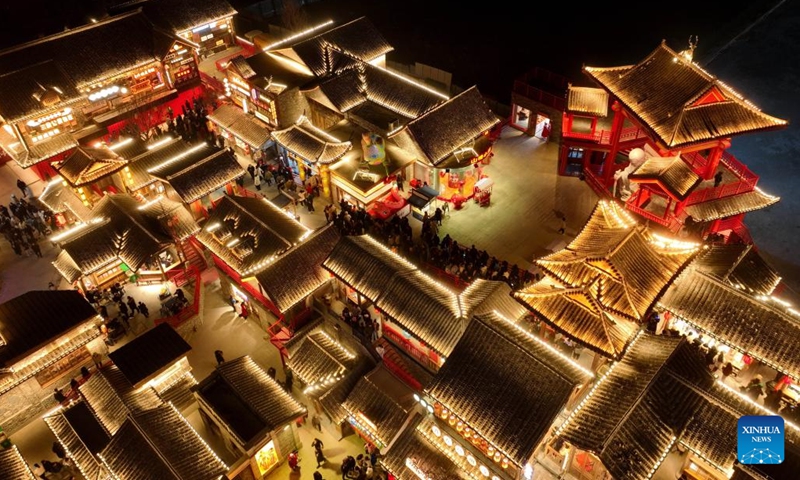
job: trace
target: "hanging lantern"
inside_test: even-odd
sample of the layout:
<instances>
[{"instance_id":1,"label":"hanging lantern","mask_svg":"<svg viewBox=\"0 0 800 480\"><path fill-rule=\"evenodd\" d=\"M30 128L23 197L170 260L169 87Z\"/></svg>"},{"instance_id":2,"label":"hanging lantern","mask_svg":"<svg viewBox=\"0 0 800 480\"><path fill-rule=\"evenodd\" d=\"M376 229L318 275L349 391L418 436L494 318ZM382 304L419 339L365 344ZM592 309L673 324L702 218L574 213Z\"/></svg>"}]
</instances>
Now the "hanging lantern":
<instances>
[{"instance_id":1,"label":"hanging lantern","mask_svg":"<svg viewBox=\"0 0 800 480\"><path fill-rule=\"evenodd\" d=\"M494 461L499 463L501 461L502 457L501 453L499 452L495 452L493 459Z\"/></svg>"},{"instance_id":2,"label":"hanging lantern","mask_svg":"<svg viewBox=\"0 0 800 480\"><path fill-rule=\"evenodd\" d=\"M457 418L454 416L450 416L448 420L448 422L451 427L455 425L457 421Z\"/></svg>"},{"instance_id":3,"label":"hanging lantern","mask_svg":"<svg viewBox=\"0 0 800 480\"><path fill-rule=\"evenodd\" d=\"M488 446L487 451L487 455L490 456L494 455L495 451L495 448L492 446Z\"/></svg>"},{"instance_id":4,"label":"hanging lantern","mask_svg":"<svg viewBox=\"0 0 800 480\"><path fill-rule=\"evenodd\" d=\"M472 433L471 429L469 428L465 428L463 435L466 439L469 439L471 437Z\"/></svg>"},{"instance_id":5,"label":"hanging lantern","mask_svg":"<svg viewBox=\"0 0 800 480\"><path fill-rule=\"evenodd\" d=\"M456 430L460 433L463 431L464 427L464 425L462 421L459 421L456 426Z\"/></svg>"},{"instance_id":6,"label":"hanging lantern","mask_svg":"<svg viewBox=\"0 0 800 480\"><path fill-rule=\"evenodd\" d=\"M500 463L502 468L506 470L509 466L509 462L508 458L504 457L503 457Z\"/></svg>"}]
</instances>

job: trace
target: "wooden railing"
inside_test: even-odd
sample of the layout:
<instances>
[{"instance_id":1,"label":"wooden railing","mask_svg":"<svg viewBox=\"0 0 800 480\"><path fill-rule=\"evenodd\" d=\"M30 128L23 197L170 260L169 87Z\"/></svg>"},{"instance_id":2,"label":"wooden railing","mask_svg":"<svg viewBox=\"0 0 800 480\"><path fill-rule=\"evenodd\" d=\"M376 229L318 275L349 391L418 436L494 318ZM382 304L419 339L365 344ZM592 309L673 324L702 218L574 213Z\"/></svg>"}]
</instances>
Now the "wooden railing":
<instances>
[{"instance_id":1,"label":"wooden railing","mask_svg":"<svg viewBox=\"0 0 800 480\"><path fill-rule=\"evenodd\" d=\"M595 142L601 145L607 146L611 144L612 140L612 132L609 130L598 130L593 133L571 132L567 122L562 122L562 136L569 138L580 139ZM624 128L620 133L620 137L619 142L621 143L648 138L647 132L643 129L635 126Z\"/></svg>"},{"instance_id":2,"label":"wooden railing","mask_svg":"<svg viewBox=\"0 0 800 480\"><path fill-rule=\"evenodd\" d=\"M193 278L195 283L193 301L176 314L168 317L159 318L154 321L155 326L166 322L175 328L191 318L199 314L200 307L202 282L201 275L198 269L194 266L190 266L183 275L187 278Z\"/></svg>"},{"instance_id":3,"label":"wooden railing","mask_svg":"<svg viewBox=\"0 0 800 480\"><path fill-rule=\"evenodd\" d=\"M611 198L611 193L608 188L603 185L602 181L593 174L589 172L584 171L584 178L586 182L595 192L599 197L604 198Z\"/></svg>"},{"instance_id":4,"label":"wooden railing","mask_svg":"<svg viewBox=\"0 0 800 480\"><path fill-rule=\"evenodd\" d=\"M661 217L656 214L636 205L641 189L626 202L626 209L646 219L650 220L666 227L673 232L677 232L682 227L683 223L680 219L671 214L667 213L665 217Z\"/></svg>"},{"instance_id":5,"label":"wooden railing","mask_svg":"<svg viewBox=\"0 0 800 480\"><path fill-rule=\"evenodd\" d=\"M753 191L758 181L758 177L746 166L732 155L726 152L723 152L720 162L730 171L740 179L733 183L724 184L717 187L709 187L697 190L693 192L686 198L686 206L710 201Z\"/></svg>"}]
</instances>

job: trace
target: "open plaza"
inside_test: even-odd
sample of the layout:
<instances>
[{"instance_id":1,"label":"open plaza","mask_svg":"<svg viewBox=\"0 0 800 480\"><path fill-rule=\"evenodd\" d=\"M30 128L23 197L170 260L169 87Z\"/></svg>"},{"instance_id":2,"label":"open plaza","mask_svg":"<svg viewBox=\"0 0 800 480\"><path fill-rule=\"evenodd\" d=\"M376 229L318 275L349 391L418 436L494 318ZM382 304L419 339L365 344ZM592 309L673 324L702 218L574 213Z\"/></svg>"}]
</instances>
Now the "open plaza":
<instances>
[{"instance_id":1,"label":"open plaza","mask_svg":"<svg viewBox=\"0 0 800 480\"><path fill-rule=\"evenodd\" d=\"M728 147L742 134L768 135L788 127L693 61L695 45L659 45L625 65L585 65L581 87L549 71L534 68L510 85L512 104L502 113L474 86L458 87L439 69L402 68L390 61L394 48L367 17L288 28L265 21L259 33L238 31L237 11L225 1L149 0L80 27L0 51L0 480L213 480L217 479L582 480L789 480L800 473L800 326L793 293L753 242L744 219L780 201ZM736 443L740 417L777 415L785 428L785 449L741 452Z\"/></svg>"}]
</instances>

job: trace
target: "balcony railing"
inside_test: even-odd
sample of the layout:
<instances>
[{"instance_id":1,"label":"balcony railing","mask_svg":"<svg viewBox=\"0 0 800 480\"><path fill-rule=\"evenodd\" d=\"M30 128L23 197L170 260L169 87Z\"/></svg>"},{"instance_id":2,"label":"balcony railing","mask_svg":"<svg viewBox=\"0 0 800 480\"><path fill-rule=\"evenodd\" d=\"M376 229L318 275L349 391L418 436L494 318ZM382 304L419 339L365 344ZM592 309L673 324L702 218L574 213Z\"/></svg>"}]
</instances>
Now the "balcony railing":
<instances>
[{"instance_id":1,"label":"balcony railing","mask_svg":"<svg viewBox=\"0 0 800 480\"><path fill-rule=\"evenodd\" d=\"M595 142L601 145L607 146L611 144L611 130L601 130L590 133L574 132L569 130L567 122L562 122L562 136L569 138L580 139ZM648 138L647 132L643 129L635 126L623 128L620 134L620 143Z\"/></svg>"},{"instance_id":2,"label":"balcony railing","mask_svg":"<svg viewBox=\"0 0 800 480\"><path fill-rule=\"evenodd\" d=\"M691 193L686 200L686 205L692 205L710 201L753 191L759 178L743 164L731 154L724 152L720 160L723 165L740 179L733 183L724 184L717 187L709 187L697 190Z\"/></svg>"},{"instance_id":3,"label":"balcony railing","mask_svg":"<svg viewBox=\"0 0 800 480\"><path fill-rule=\"evenodd\" d=\"M662 217L637 205L642 189L639 190L626 201L626 209L646 219L664 226L673 232L677 232L683 226L683 219L676 216L668 212Z\"/></svg>"}]
</instances>

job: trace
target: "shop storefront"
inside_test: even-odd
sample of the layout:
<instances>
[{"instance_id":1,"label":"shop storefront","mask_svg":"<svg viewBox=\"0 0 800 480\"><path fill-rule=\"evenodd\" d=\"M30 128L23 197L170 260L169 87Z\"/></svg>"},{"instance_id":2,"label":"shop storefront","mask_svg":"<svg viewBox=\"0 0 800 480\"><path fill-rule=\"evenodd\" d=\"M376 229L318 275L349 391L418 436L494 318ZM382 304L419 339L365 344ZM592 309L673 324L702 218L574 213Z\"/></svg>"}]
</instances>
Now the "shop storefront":
<instances>
[{"instance_id":1,"label":"shop storefront","mask_svg":"<svg viewBox=\"0 0 800 480\"><path fill-rule=\"evenodd\" d=\"M273 144L270 138L270 131L268 125L234 105L222 105L207 117L213 128L219 135L225 139L226 146L230 146L238 153L254 161L263 158L268 158L267 151Z\"/></svg>"},{"instance_id":2,"label":"shop storefront","mask_svg":"<svg viewBox=\"0 0 800 480\"><path fill-rule=\"evenodd\" d=\"M208 23L196 26L188 30L182 32L178 32L178 35L200 46L197 53L202 60L214 54L222 51L235 44L235 39L231 15Z\"/></svg>"}]
</instances>

